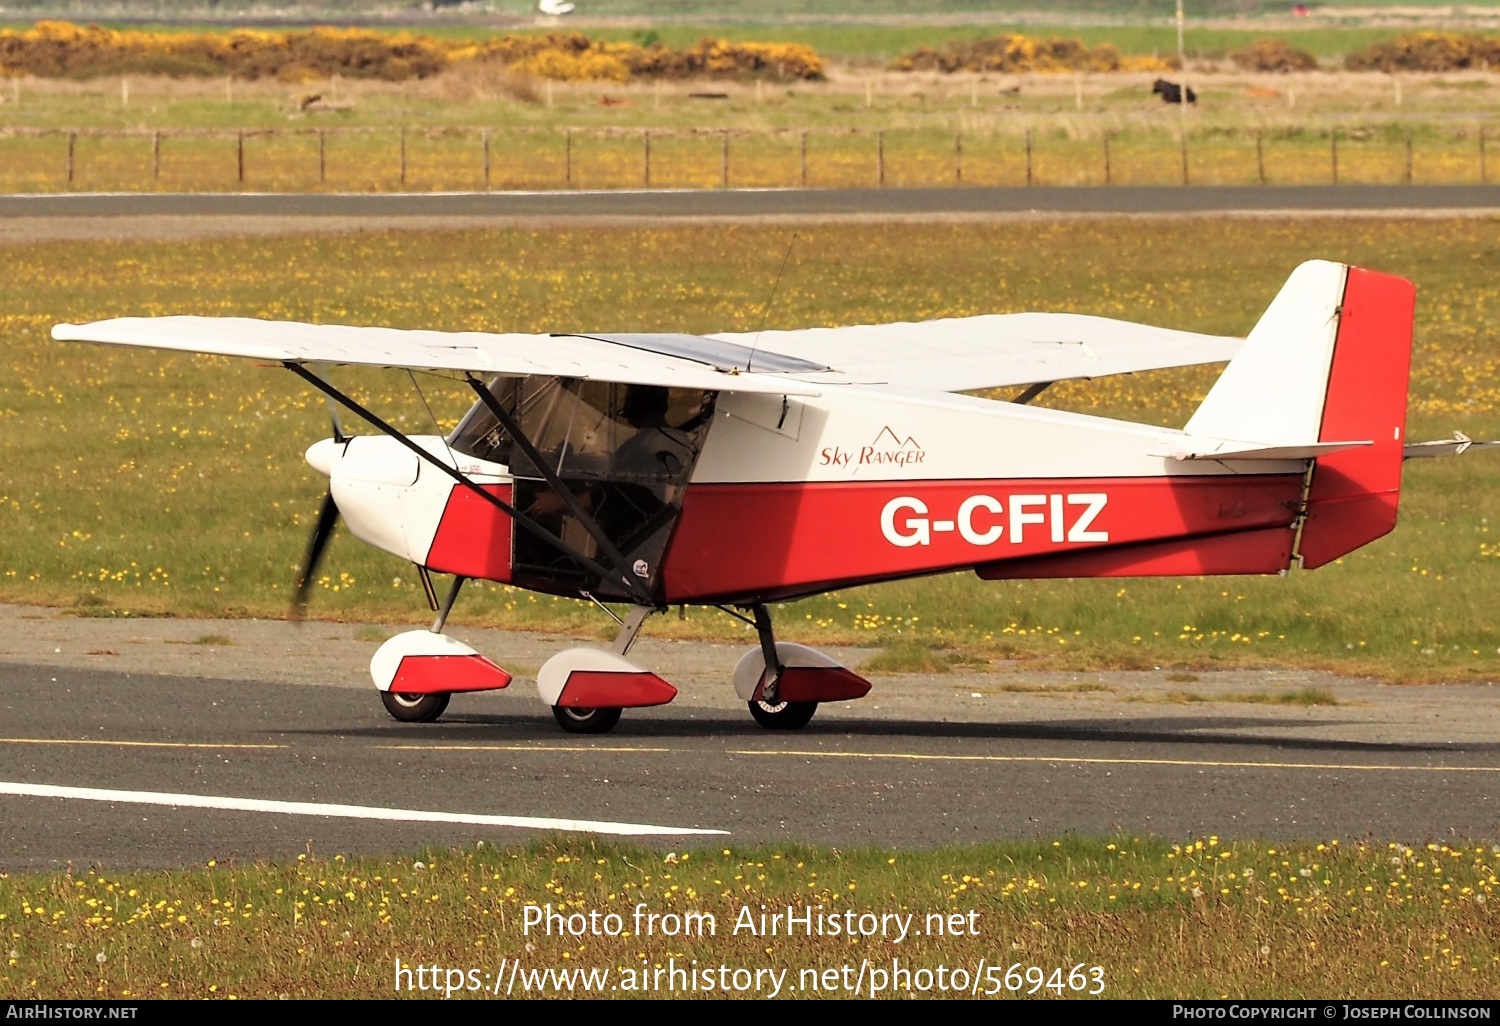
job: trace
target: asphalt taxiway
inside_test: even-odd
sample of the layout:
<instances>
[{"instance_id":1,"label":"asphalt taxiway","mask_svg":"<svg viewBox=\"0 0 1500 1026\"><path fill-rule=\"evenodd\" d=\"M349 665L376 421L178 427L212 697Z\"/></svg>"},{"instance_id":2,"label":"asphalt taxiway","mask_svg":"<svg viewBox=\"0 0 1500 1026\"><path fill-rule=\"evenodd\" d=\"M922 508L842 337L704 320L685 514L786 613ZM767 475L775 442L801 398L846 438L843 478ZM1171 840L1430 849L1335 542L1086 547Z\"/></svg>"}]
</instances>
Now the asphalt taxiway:
<instances>
[{"instance_id":1,"label":"asphalt taxiway","mask_svg":"<svg viewBox=\"0 0 1500 1026\"><path fill-rule=\"evenodd\" d=\"M281 193L109 193L0 195L0 217L243 216L372 217L390 216L541 217L732 217L907 214L912 215L1041 212L1059 214L1159 214L1182 213L1433 210L1500 210L1500 185L1436 185L1000 187L666 190L567 190L516 192L305 194Z\"/></svg>"},{"instance_id":2,"label":"asphalt taxiway","mask_svg":"<svg viewBox=\"0 0 1500 1026\"><path fill-rule=\"evenodd\" d=\"M1500 216L1500 185L1437 186L1345 185L1341 186L1039 187L547 191L474 193L308 194L250 193L194 194L121 193L0 195L0 245L52 240L173 240L216 236L373 230L508 228L532 230L613 226L923 222L982 223L1110 217L1166 219L1188 217L1379 217L1432 218Z\"/></svg>"},{"instance_id":3,"label":"asphalt taxiway","mask_svg":"<svg viewBox=\"0 0 1500 1026\"><path fill-rule=\"evenodd\" d=\"M1040 674L1009 666L933 677L881 676L865 701L826 708L800 733L776 734L757 728L726 683L741 646L645 639L635 653L683 688L671 706L629 711L615 732L598 738L563 734L525 676L546 655L578 640L467 629L455 632L519 671L506 692L458 697L437 724L400 724L387 717L363 671L376 642L350 625L215 621L99 621L0 607L0 868L175 866L228 858L407 851L421 845L511 840L557 830L626 835L656 844L806 842L912 846L1066 834L1403 839L1495 836L1500 828L1500 688L1474 684L1406 687L1277 670L1206 674L1191 684L1168 680L1166 673ZM1312 706L1243 700L1306 687L1326 688L1340 704ZM846 649L838 654L855 664L868 653Z\"/></svg>"}]
</instances>

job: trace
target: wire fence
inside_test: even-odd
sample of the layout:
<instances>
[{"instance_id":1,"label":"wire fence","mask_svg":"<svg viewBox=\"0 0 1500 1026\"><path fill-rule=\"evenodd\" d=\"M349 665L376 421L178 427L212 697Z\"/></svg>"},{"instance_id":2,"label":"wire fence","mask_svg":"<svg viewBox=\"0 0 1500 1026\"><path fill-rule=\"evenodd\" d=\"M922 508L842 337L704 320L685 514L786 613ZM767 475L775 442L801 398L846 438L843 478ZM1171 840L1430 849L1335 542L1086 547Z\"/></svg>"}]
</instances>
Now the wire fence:
<instances>
[{"instance_id":1,"label":"wire fence","mask_svg":"<svg viewBox=\"0 0 1500 1026\"><path fill-rule=\"evenodd\" d=\"M1164 185L1396 183L1489 183L1498 130L1494 125L1442 126L1418 123L1365 129L1284 126L1273 129L1104 129L1092 134L1033 127L1012 133L968 134L925 128L830 131L712 129L690 130L581 128L535 129L507 127L134 130L0 128L0 189L6 192L109 191L428 191L677 188L993 185Z\"/></svg>"}]
</instances>

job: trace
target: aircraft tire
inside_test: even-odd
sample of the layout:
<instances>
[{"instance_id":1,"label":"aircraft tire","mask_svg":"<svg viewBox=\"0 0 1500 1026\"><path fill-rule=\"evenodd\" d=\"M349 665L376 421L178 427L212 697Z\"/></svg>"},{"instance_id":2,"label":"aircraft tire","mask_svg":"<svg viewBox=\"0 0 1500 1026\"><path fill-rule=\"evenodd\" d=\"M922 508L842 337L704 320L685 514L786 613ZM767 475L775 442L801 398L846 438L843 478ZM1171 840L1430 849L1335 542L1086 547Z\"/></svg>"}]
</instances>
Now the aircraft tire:
<instances>
[{"instance_id":1,"label":"aircraft tire","mask_svg":"<svg viewBox=\"0 0 1500 1026\"><path fill-rule=\"evenodd\" d=\"M431 722L437 719L447 708L451 697L450 693L414 694L400 694L382 690L381 695L382 703L393 718L405 722Z\"/></svg>"},{"instance_id":2,"label":"aircraft tire","mask_svg":"<svg viewBox=\"0 0 1500 1026\"><path fill-rule=\"evenodd\" d=\"M818 706L818 702L783 702L772 706L760 701L752 700L748 704L752 716L762 727L773 730L797 730L805 726L812 718Z\"/></svg>"},{"instance_id":3,"label":"aircraft tire","mask_svg":"<svg viewBox=\"0 0 1500 1026\"><path fill-rule=\"evenodd\" d=\"M556 721L566 732L582 734L604 734L613 729L619 722L622 712L621 708L594 708L590 709L553 706L552 710Z\"/></svg>"}]
</instances>

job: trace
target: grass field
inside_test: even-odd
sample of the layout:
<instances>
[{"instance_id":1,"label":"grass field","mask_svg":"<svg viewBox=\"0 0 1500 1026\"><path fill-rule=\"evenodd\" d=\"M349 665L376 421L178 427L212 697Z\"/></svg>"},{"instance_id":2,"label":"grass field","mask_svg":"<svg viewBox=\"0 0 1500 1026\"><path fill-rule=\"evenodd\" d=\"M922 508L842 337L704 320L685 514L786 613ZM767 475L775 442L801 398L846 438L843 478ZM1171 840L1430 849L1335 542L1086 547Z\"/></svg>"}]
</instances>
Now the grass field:
<instances>
[{"instance_id":1,"label":"grass field","mask_svg":"<svg viewBox=\"0 0 1500 1026\"><path fill-rule=\"evenodd\" d=\"M492 69L412 83L330 81L300 84L142 78L72 81L9 80L0 90L0 191L352 191L675 187L902 186L1027 184L1027 140L1033 185L1182 184L1185 145L1191 184L1435 183L1500 181L1500 75L1471 72L1449 75L1306 73L1290 76L1189 72L1201 102L1184 113L1151 95L1151 74L997 76L905 74L845 68L825 83L676 82L618 85L522 83ZM489 137L489 179L485 179L484 138Z\"/></svg>"},{"instance_id":2,"label":"grass field","mask_svg":"<svg viewBox=\"0 0 1500 1026\"><path fill-rule=\"evenodd\" d=\"M50 324L127 314L227 314L428 328L510 330L749 330L758 322L791 237L784 228L348 234L167 243L54 243L0 247L0 511L0 600L68 606L81 615L281 615L324 485L300 453L328 431L325 407L286 372L215 359L63 346L45 338ZM1404 680L1500 678L1500 627L1495 618L1500 546L1490 522L1500 504L1500 469L1491 453L1408 465L1401 524L1392 535L1320 571L1273 578L986 583L961 574L832 594L777 610L786 635L799 641L918 646L1058 667L1299 664ZM884 321L1031 309L1076 310L1218 333L1245 332L1298 261L1320 255L1410 276L1419 287L1410 437L1500 437L1500 355L1490 326L1499 296L1500 237L1492 220L1453 221L1099 221L1017 225L802 227L767 322L772 327ZM311 607L315 616L420 622L428 615L412 569L339 533ZM1180 427L1215 376L1211 367L1054 387L1043 400L1063 407ZM494 586L468 589L454 621L597 632L608 622L590 607ZM339 379L414 433L432 428L404 375L339 373ZM691 636L739 638L746 629L722 614L690 611L647 628ZM450 382L425 380L445 429L468 401Z\"/></svg>"},{"instance_id":3,"label":"grass field","mask_svg":"<svg viewBox=\"0 0 1500 1026\"><path fill-rule=\"evenodd\" d=\"M1494 995L1500 971L1495 914L1497 848L1468 844L1232 843L1212 836L1181 844L1122 837L1113 840L994 844L920 852L708 848L675 854L576 839L512 849L439 850L401 859L305 858L280 866L214 866L179 872L126 874L82 869L51 876L0 876L0 912L11 949L0 982L3 998L176 998L377 997L395 993L396 961L461 971L440 976L456 997L473 995L467 968L486 991L519 960L514 996L566 996L528 985L537 970L607 970L593 990L629 989L632 975L672 965L787 970L782 996L826 996L832 988L820 975L816 994L804 972L850 967L849 988L860 965L961 969L982 993L1057 995L1093 991L1113 998L1484 998ZM932 914L959 915L964 935L904 939L762 936L732 932L742 909L780 911L790 905L844 918L845 911L913 913L919 930ZM527 904L621 918L621 936L578 938L521 934ZM637 904L647 913L707 913L716 920L712 937L633 936Z\"/></svg>"},{"instance_id":4,"label":"grass field","mask_svg":"<svg viewBox=\"0 0 1500 1026\"><path fill-rule=\"evenodd\" d=\"M1046 121L997 130L992 120L975 118L958 131L930 128L855 131L487 130L469 127L414 131L248 133L243 142L233 133L168 136L154 141L149 133L120 136L0 136L0 190L29 193L87 191L233 192L237 190L296 192L455 191L521 189L716 188L1151 185L1469 184L1500 181L1500 124L1431 124L1309 128L1301 126L1188 131L1171 122L1113 124Z\"/></svg>"}]
</instances>

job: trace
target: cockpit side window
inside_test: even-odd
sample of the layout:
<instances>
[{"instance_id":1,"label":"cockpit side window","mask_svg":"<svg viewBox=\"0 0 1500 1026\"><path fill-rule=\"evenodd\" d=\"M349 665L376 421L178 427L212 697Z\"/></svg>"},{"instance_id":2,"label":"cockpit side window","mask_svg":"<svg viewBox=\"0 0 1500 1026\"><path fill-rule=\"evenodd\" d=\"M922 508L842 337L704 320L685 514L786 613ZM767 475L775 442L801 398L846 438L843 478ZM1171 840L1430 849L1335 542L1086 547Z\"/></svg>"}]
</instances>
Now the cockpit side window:
<instances>
[{"instance_id":1,"label":"cockpit side window","mask_svg":"<svg viewBox=\"0 0 1500 1026\"><path fill-rule=\"evenodd\" d=\"M555 378L495 378L489 386L502 406L514 419L547 468L625 558L632 571L650 587L712 418L715 393L657 386ZM449 440L453 450L506 466L514 480L515 507L590 558L599 558L594 537L577 519L543 474L514 443L482 401L467 414ZM576 579L602 596L615 597L619 584L587 581L582 569L545 540L520 531L514 539L514 582L556 583L558 579Z\"/></svg>"}]
</instances>

